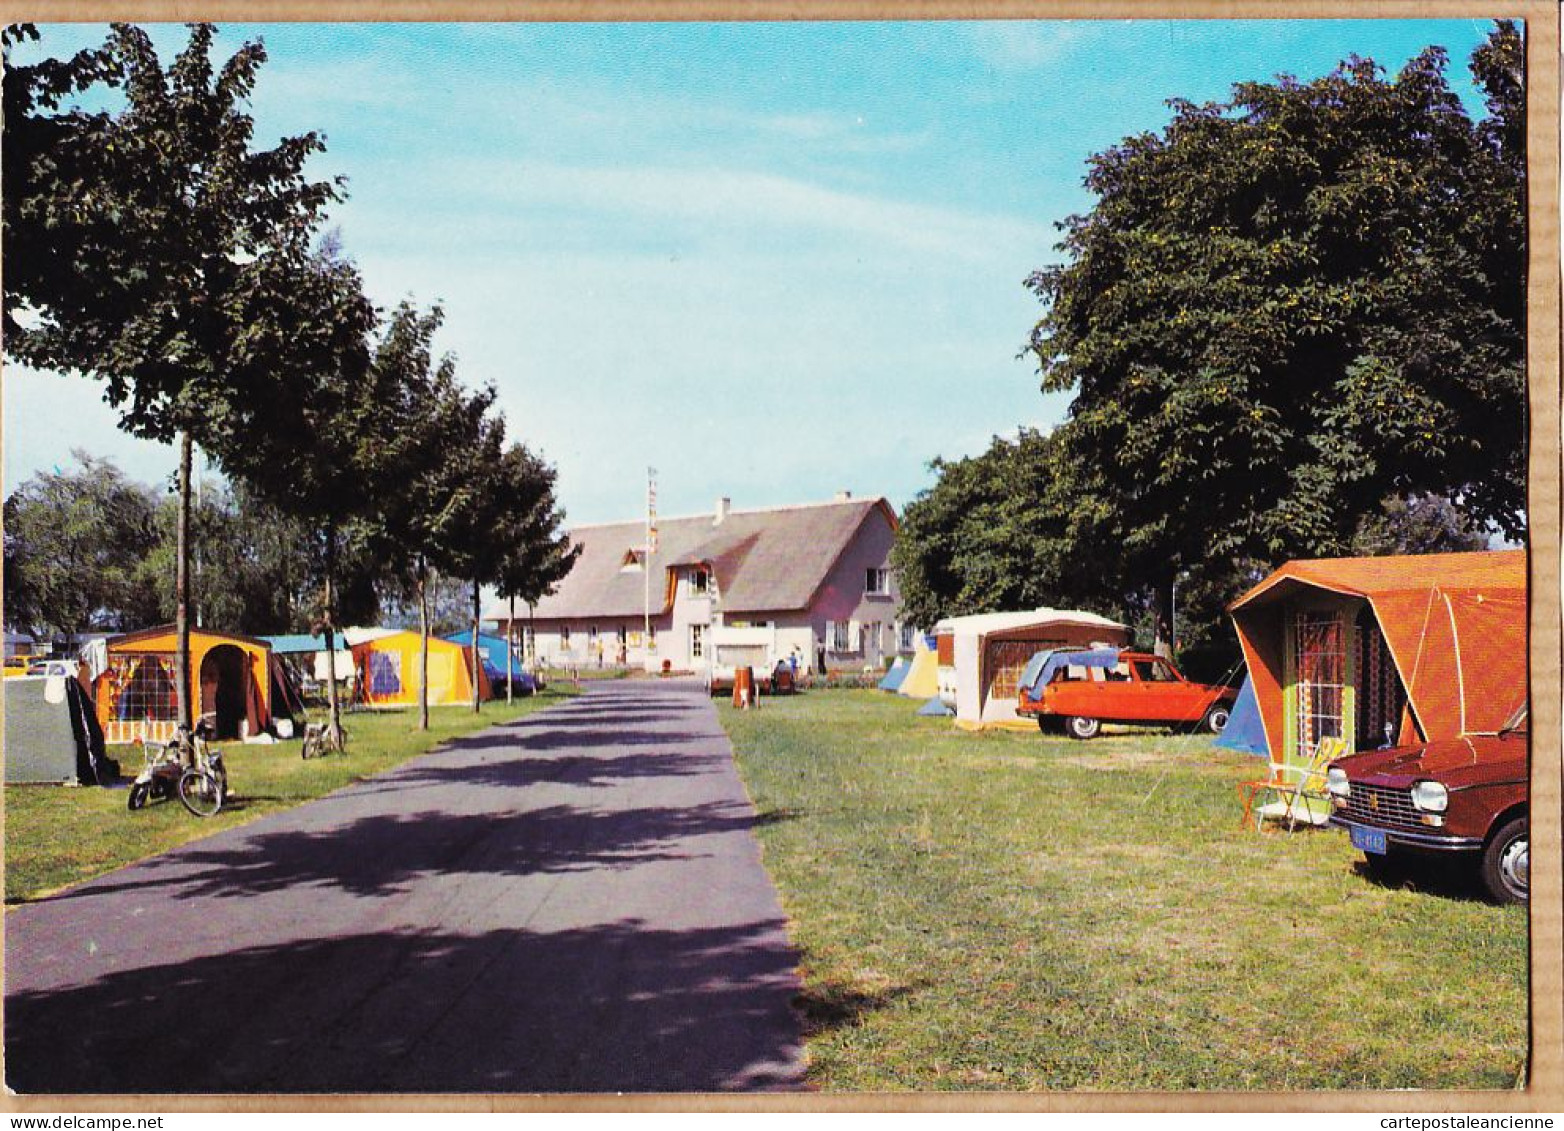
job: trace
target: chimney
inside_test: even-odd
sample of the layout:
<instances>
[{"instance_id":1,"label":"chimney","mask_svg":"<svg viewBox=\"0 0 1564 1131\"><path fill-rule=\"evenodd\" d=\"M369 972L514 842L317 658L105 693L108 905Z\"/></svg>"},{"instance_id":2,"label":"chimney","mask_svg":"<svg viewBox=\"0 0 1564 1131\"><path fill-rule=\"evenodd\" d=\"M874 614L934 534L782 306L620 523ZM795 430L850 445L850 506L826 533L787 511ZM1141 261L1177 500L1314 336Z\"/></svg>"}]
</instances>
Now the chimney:
<instances>
[{"instance_id":1,"label":"chimney","mask_svg":"<svg viewBox=\"0 0 1564 1131\"><path fill-rule=\"evenodd\" d=\"M731 501L730 497L724 496L717 499L713 525L720 525L728 515L731 509Z\"/></svg>"},{"instance_id":2,"label":"chimney","mask_svg":"<svg viewBox=\"0 0 1564 1131\"><path fill-rule=\"evenodd\" d=\"M852 497L851 491L846 489L837 491L834 501L841 502L850 501Z\"/></svg>"}]
</instances>

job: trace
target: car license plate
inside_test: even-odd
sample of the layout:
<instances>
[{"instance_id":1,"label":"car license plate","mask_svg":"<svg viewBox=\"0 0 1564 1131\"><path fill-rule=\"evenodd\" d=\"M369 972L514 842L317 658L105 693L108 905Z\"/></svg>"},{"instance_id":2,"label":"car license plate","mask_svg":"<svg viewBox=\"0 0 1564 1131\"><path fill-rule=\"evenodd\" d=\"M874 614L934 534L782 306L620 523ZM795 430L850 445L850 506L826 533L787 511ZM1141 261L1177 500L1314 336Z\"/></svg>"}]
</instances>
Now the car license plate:
<instances>
[{"instance_id":1,"label":"car license plate","mask_svg":"<svg viewBox=\"0 0 1564 1131\"><path fill-rule=\"evenodd\" d=\"M1367 853L1382 855L1387 853L1386 835L1383 830L1354 825L1350 827L1350 835L1352 846Z\"/></svg>"}]
</instances>

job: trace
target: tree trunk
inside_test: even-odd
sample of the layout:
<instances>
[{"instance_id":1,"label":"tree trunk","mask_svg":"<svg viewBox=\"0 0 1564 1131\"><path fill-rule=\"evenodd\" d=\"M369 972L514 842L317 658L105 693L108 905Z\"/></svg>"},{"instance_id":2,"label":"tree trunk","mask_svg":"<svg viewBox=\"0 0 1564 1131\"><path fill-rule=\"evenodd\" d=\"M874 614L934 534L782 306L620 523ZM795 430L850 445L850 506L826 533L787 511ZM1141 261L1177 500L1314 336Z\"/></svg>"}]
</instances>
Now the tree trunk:
<instances>
[{"instance_id":1,"label":"tree trunk","mask_svg":"<svg viewBox=\"0 0 1564 1131\"><path fill-rule=\"evenodd\" d=\"M481 707L481 689L480 682L482 671L479 664L480 586L478 580L474 578L472 592L472 634L471 639L472 703L474 713L479 712Z\"/></svg>"},{"instance_id":2,"label":"tree trunk","mask_svg":"<svg viewBox=\"0 0 1564 1131\"><path fill-rule=\"evenodd\" d=\"M1175 579L1171 574L1165 581L1158 582L1154 587L1153 606L1154 651L1156 655L1169 659L1173 659L1173 599Z\"/></svg>"},{"instance_id":3,"label":"tree trunk","mask_svg":"<svg viewBox=\"0 0 1564 1131\"><path fill-rule=\"evenodd\" d=\"M176 704L178 725L188 729L193 729L194 707L191 701L190 626L190 581L189 572L191 505L192 438L186 429L180 433L180 456L177 481L178 499L176 535L175 621L176 643Z\"/></svg>"},{"instance_id":4,"label":"tree trunk","mask_svg":"<svg viewBox=\"0 0 1564 1131\"><path fill-rule=\"evenodd\" d=\"M429 619L427 584L428 570L426 561L421 554L417 561L416 585L419 599L420 623L419 724L421 730L429 730L428 673Z\"/></svg>"},{"instance_id":5,"label":"tree trunk","mask_svg":"<svg viewBox=\"0 0 1564 1131\"><path fill-rule=\"evenodd\" d=\"M336 549L336 534L334 526L328 525L326 533L326 545L323 614L323 630L327 660L328 714L327 744L331 749L343 750L340 707L335 660L336 634L334 600L334 576Z\"/></svg>"},{"instance_id":6,"label":"tree trunk","mask_svg":"<svg viewBox=\"0 0 1564 1131\"><path fill-rule=\"evenodd\" d=\"M513 662L514 650L514 620L515 598L512 594L508 600L508 617L506 625L506 651L507 665L506 669L507 685L506 701L509 706L513 701L513 693L512 689L514 680Z\"/></svg>"}]
</instances>

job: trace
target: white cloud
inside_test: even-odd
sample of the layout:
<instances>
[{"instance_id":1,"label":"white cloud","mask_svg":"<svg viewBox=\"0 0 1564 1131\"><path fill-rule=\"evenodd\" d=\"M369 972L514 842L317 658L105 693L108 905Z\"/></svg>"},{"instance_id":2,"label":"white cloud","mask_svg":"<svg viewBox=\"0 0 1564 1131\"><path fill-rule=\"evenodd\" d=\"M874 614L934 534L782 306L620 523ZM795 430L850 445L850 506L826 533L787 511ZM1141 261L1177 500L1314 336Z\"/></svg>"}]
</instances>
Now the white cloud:
<instances>
[{"instance_id":1,"label":"white cloud","mask_svg":"<svg viewBox=\"0 0 1564 1131\"><path fill-rule=\"evenodd\" d=\"M392 193L361 201L356 211L362 223L389 231L382 208L408 216L409 198L430 199L440 192L443 212L423 215L415 233L421 243L433 235L446 247L453 241L548 243L551 223L590 214L651 236L694 235L702 243L737 234L749 248L768 239L806 234L872 249L899 249L952 260L987 261L1020 247L1036 256L1055 238L1050 226L998 214L984 214L837 189L795 178L737 168L591 167L522 160L487 159L441 167L439 189L404 177ZM345 212L345 223L352 225L354 212Z\"/></svg>"},{"instance_id":2,"label":"white cloud","mask_svg":"<svg viewBox=\"0 0 1564 1131\"><path fill-rule=\"evenodd\" d=\"M364 56L336 59L329 65L312 65L295 60L274 61L261 69L253 97L257 111L278 111L303 120L319 119L325 109L331 116L360 114L365 111L391 111L411 109L423 98L415 75L387 64L383 57Z\"/></svg>"}]
</instances>

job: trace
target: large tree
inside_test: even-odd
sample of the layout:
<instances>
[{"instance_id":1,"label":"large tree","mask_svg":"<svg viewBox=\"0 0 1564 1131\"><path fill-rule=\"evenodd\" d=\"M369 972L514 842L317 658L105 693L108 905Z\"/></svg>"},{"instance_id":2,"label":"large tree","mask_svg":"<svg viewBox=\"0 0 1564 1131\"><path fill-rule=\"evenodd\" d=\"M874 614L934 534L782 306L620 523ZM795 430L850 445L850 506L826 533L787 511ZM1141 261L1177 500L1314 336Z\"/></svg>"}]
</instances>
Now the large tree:
<instances>
[{"instance_id":1,"label":"large tree","mask_svg":"<svg viewBox=\"0 0 1564 1131\"><path fill-rule=\"evenodd\" d=\"M193 617L201 627L253 635L307 631L316 605L313 589L318 574L310 552L313 530L303 522L276 509L242 482L231 484L209 477L201 482L191 509ZM178 499L165 494L157 510L158 545L138 562L136 594L146 603L126 611L122 618L131 628L172 621L175 615L174 587Z\"/></svg>"},{"instance_id":2,"label":"large tree","mask_svg":"<svg viewBox=\"0 0 1564 1131\"><path fill-rule=\"evenodd\" d=\"M5 623L21 628L69 634L92 630L121 630L143 626L134 619L149 599L140 566L158 548L157 493L127 478L115 465L78 450L73 452L78 468L41 473L23 483L4 502Z\"/></svg>"},{"instance_id":3,"label":"large tree","mask_svg":"<svg viewBox=\"0 0 1564 1131\"><path fill-rule=\"evenodd\" d=\"M267 268L275 277L247 303L254 329L235 353L235 365L247 383L268 384L267 397L234 406L229 421L246 439L223 449L222 465L253 494L299 522L307 533L297 548L321 588L318 627L327 651L335 650L344 559L365 563L380 560L372 529L377 497L400 489L389 467L400 439L409 394L399 370L371 362L370 337L378 319L356 268L329 240L306 262L276 259ZM340 748L343 734L334 665L328 667L328 741ZM358 569L359 583L373 583L375 570Z\"/></svg>"},{"instance_id":4,"label":"large tree","mask_svg":"<svg viewBox=\"0 0 1564 1131\"><path fill-rule=\"evenodd\" d=\"M1474 122L1447 83L1445 52L1429 47L1391 80L1370 60L1354 58L1325 78L1239 84L1228 102L1200 105L1175 100L1165 129L1132 137L1091 159L1086 184L1097 200L1090 212L1063 223L1065 262L1035 274L1028 283L1047 307L1031 338L1045 389L1076 394L1060 436L1081 505L1076 532L1084 548L1112 548L1124 583L1152 593L1159 642L1167 643L1173 583L1184 572L1347 551L1366 516L1378 514L1387 500L1428 495L1450 500L1466 518L1518 538L1525 528L1523 45L1515 25L1504 21L1471 61L1490 113Z\"/></svg>"},{"instance_id":5,"label":"large tree","mask_svg":"<svg viewBox=\"0 0 1564 1131\"><path fill-rule=\"evenodd\" d=\"M422 729L428 728L428 638L430 634L430 590L441 567L450 560L451 528L473 496L483 494L490 463L498 448L486 442L486 418L496 395L491 387L469 392L457 380L454 356L434 357L433 340L444 318L439 305L422 312L410 302L403 302L391 316L375 352L373 368L398 421L395 437L379 448L386 480L397 487L376 495L369 524L384 560L404 563L391 577L417 606L420 637L419 682L419 722ZM467 577L462 571L444 570L448 577Z\"/></svg>"},{"instance_id":6,"label":"large tree","mask_svg":"<svg viewBox=\"0 0 1564 1131\"><path fill-rule=\"evenodd\" d=\"M1088 558L1076 541L1077 513L1091 503L1071 490L1074 480L1058 435L1023 428L1014 440L996 436L987 451L966 459L932 461L937 483L904 508L891 560L898 573L902 618L927 628L945 616L1061 604L1067 601L1118 613L1119 578L1111 556L1099 563Z\"/></svg>"},{"instance_id":7,"label":"large tree","mask_svg":"<svg viewBox=\"0 0 1564 1131\"><path fill-rule=\"evenodd\" d=\"M246 365L241 355L253 351L258 312L285 307L277 261L302 262L324 209L339 196L337 183L308 180L303 171L307 159L324 147L315 133L289 138L270 150L252 149L253 122L245 108L266 54L260 42L246 43L219 68L210 59L216 29L198 23L190 27L188 43L165 72L147 33L129 25L114 25L98 64L123 92L123 107L101 113L69 108L51 116L48 147L28 168L15 212L7 205L8 240L13 218L20 243L44 242L67 249L72 257L45 273L28 272L24 290L7 294L7 352L39 367L82 372L105 381L106 399L120 409L122 427L142 437L179 444L179 509L175 588L180 722L191 723L188 669L191 445L198 443L222 459L245 442L242 407L268 401L275 366ZM24 105L21 120L5 124L27 136L43 132ZM60 102L34 101L33 116Z\"/></svg>"},{"instance_id":8,"label":"large tree","mask_svg":"<svg viewBox=\"0 0 1564 1131\"><path fill-rule=\"evenodd\" d=\"M24 333L14 316L24 309L46 305L71 287L76 263L112 235L112 225L104 221L93 224L71 207L72 193L84 193L102 177L102 153L85 142L87 117L67 104L94 85L111 81L119 74L108 53L98 49L83 50L67 60L46 58L30 64L15 61L16 48L41 39L34 25L17 23L0 31L3 48L3 143L0 147L0 180L6 188L0 196L0 221L5 251L3 337L13 342Z\"/></svg>"},{"instance_id":9,"label":"large tree","mask_svg":"<svg viewBox=\"0 0 1564 1131\"><path fill-rule=\"evenodd\" d=\"M566 515L557 503L555 492L556 470L524 447L516 444L508 454L511 462L510 483L506 488L509 509L499 536L502 553L491 578L499 595L508 601L507 634L507 700L511 699L514 680L514 631L517 599L531 606L552 592L573 567L582 550L563 528Z\"/></svg>"}]
</instances>

